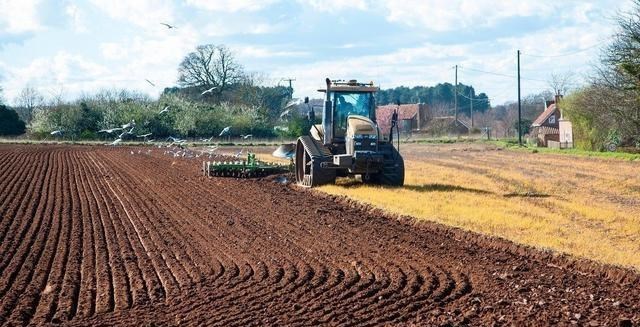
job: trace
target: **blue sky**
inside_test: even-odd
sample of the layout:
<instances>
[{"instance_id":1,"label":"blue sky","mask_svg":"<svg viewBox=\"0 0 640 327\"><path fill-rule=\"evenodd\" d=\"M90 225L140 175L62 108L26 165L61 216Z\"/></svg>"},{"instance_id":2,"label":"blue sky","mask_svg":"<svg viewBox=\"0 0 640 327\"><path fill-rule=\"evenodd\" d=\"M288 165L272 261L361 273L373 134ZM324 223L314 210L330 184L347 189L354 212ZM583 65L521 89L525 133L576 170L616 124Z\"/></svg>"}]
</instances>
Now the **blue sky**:
<instances>
[{"instance_id":1,"label":"blue sky","mask_svg":"<svg viewBox=\"0 0 640 327\"><path fill-rule=\"evenodd\" d=\"M316 96L315 90L322 86L324 78L372 80L385 88L398 86L433 85L440 82L454 82L454 65L459 65L459 81L487 93L494 104L516 99L516 50L522 50L523 94L547 90L550 74L572 73L574 86L579 86L589 74L601 48L615 31L613 19L618 11L631 8L631 0L572 1L542 0L537 1L491 0L406 0L402 1L344 0L191 0L181 1L159 0L68 1L60 0L0 0L0 85L4 90L4 97L11 103L22 88L30 84L47 97L62 95L70 100L81 94L109 88L127 88L158 96L164 87L175 85L178 65L184 56L198 45L208 43L228 45L247 71L262 74L262 84L275 85L283 78L294 78L295 96ZM172 23L178 28L169 30L160 22ZM156 86L149 85L144 79L152 80Z\"/></svg>"}]
</instances>

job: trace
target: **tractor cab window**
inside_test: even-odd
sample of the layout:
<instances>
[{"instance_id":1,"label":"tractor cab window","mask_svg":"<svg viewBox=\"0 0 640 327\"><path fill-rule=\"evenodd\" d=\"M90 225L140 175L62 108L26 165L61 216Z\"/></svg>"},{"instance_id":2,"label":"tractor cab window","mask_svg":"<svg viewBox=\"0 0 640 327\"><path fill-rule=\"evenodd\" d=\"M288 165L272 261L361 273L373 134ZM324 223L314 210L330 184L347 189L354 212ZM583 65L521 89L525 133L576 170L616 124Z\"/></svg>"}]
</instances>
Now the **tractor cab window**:
<instances>
[{"instance_id":1,"label":"tractor cab window","mask_svg":"<svg viewBox=\"0 0 640 327\"><path fill-rule=\"evenodd\" d=\"M348 116L353 115L359 115L367 117L375 121L375 110L373 110L373 98L371 93L355 93L333 92L332 97L334 112L334 135L337 137L344 137L346 133Z\"/></svg>"}]
</instances>

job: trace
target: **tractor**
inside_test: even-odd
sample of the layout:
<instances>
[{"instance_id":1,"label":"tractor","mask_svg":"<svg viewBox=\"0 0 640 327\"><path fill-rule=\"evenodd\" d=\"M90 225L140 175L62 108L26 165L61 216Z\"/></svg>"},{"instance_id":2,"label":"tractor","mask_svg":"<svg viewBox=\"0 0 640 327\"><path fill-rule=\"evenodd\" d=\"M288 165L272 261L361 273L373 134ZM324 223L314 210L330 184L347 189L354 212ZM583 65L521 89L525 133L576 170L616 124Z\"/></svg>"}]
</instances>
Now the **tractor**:
<instances>
[{"instance_id":1,"label":"tractor","mask_svg":"<svg viewBox=\"0 0 640 327\"><path fill-rule=\"evenodd\" d=\"M324 93L325 100L322 112L322 124L315 124L315 113L312 107L308 114L308 118L312 123L309 135L302 136L297 140L294 160L296 181L300 186L311 187L335 183L336 177L353 177L360 175L363 182L369 184L400 186L404 185L404 161L398 150L393 144L395 130L399 149L399 132L397 124L398 116L396 110L391 116L391 128L388 135L382 135L376 119L375 93L380 89L372 83L360 83L356 80L342 81L333 81L327 78L325 89L317 90ZM308 103L308 98L304 101Z\"/></svg>"}]
</instances>

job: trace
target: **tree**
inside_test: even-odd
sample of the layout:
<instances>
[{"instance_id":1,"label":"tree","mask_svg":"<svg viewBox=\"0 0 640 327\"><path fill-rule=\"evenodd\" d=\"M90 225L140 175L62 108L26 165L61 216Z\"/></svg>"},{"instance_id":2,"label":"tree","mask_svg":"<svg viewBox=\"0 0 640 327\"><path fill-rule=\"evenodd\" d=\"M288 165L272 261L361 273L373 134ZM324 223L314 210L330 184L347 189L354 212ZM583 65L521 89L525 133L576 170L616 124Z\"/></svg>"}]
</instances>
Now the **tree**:
<instances>
[{"instance_id":1,"label":"tree","mask_svg":"<svg viewBox=\"0 0 640 327\"><path fill-rule=\"evenodd\" d=\"M183 87L195 87L203 90L215 87L217 88L211 93L221 94L232 84L237 83L243 77L243 69L241 65L237 63L231 50L223 45L218 46L211 44L197 46L195 51L190 53L184 58L179 67L179 75L178 84Z\"/></svg>"},{"instance_id":2,"label":"tree","mask_svg":"<svg viewBox=\"0 0 640 327\"><path fill-rule=\"evenodd\" d=\"M598 75L595 79L593 84L598 87L608 88L607 93L616 95L617 99L607 99L611 114L616 117L621 131L629 136L640 134L640 5L640 0L634 0L634 6L629 12L620 14L617 19L619 27L612 40L611 44L605 49Z\"/></svg>"},{"instance_id":3,"label":"tree","mask_svg":"<svg viewBox=\"0 0 640 327\"><path fill-rule=\"evenodd\" d=\"M569 93L571 89L573 82L575 74L572 72L568 71L564 73L552 73L549 78L548 83L552 90L554 94L558 92L563 95L565 95Z\"/></svg>"},{"instance_id":4,"label":"tree","mask_svg":"<svg viewBox=\"0 0 640 327\"><path fill-rule=\"evenodd\" d=\"M19 135L25 133L25 123L20 119L18 115L15 111L8 108L4 105L0 105L0 135Z\"/></svg>"},{"instance_id":5,"label":"tree","mask_svg":"<svg viewBox=\"0 0 640 327\"><path fill-rule=\"evenodd\" d=\"M42 106L44 102L44 97L33 87L29 85L23 88L16 98L15 101L17 106L16 109L17 112L23 121L29 124L33 118L34 111L38 108Z\"/></svg>"}]
</instances>

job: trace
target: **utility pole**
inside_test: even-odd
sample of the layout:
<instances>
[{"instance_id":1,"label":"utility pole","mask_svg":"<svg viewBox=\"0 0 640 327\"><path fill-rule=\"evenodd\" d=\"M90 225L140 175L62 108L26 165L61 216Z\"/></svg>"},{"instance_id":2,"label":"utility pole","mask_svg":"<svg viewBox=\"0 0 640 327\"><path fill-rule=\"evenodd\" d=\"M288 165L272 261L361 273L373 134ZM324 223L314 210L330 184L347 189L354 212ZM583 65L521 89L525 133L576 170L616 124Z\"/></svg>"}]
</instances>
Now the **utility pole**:
<instances>
[{"instance_id":1,"label":"utility pole","mask_svg":"<svg viewBox=\"0 0 640 327\"><path fill-rule=\"evenodd\" d=\"M520 55L521 53L519 49L517 52L517 68L518 90L518 142L521 147L522 145L522 135L521 128L522 130L521 111L521 88L520 67Z\"/></svg>"},{"instance_id":2,"label":"utility pole","mask_svg":"<svg viewBox=\"0 0 640 327\"><path fill-rule=\"evenodd\" d=\"M473 89L470 89L470 104L471 122L471 126L472 130L474 126L474 117L473 104L474 100L473 93Z\"/></svg>"},{"instance_id":3,"label":"utility pole","mask_svg":"<svg viewBox=\"0 0 640 327\"><path fill-rule=\"evenodd\" d=\"M458 87L458 65L455 65L455 79L454 96L454 100L455 120L455 124L457 127L458 123L458 91L457 93Z\"/></svg>"},{"instance_id":4,"label":"utility pole","mask_svg":"<svg viewBox=\"0 0 640 327\"><path fill-rule=\"evenodd\" d=\"M289 85L289 89L291 93L291 95L293 94L293 90L292 83L294 81L296 81L296 79L288 78L283 78L280 80L284 81L288 81Z\"/></svg>"}]
</instances>

